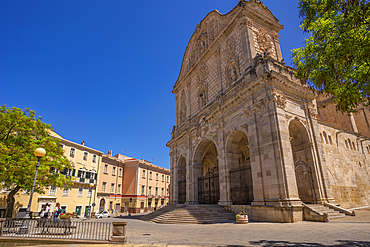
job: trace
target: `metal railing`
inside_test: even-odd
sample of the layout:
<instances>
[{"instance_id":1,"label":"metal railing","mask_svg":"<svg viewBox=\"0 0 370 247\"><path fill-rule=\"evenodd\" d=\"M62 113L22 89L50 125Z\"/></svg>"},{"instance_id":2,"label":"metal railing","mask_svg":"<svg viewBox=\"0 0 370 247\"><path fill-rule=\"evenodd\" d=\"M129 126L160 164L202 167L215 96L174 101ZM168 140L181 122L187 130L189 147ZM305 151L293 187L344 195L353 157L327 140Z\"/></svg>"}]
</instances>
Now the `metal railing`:
<instances>
[{"instance_id":1,"label":"metal railing","mask_svg":"<svg viewBox=\"0 0 370 247\"><path fill-rule=\"evenodd\" d=\"M13 237L36 238L71 239L82 240L86 240L109 241L112 234L112 223L98 222L86 222L74 221L70 219L59 219L55 221L48 219L7 219L0 223L0 237Z\"/></svg>"}]
</instances>

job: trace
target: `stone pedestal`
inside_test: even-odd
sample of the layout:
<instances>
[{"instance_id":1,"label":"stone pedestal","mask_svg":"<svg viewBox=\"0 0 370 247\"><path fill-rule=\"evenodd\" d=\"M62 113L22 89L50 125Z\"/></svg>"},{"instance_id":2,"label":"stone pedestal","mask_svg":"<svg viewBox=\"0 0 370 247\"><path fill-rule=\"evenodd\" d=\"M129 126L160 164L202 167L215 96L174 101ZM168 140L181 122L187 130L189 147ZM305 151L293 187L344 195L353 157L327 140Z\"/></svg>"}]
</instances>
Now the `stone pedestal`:
<instances>
[{"instance_id":1,"label":"stone pedestal","mask_svg":"<svg viewBox=\"0 0 370 247\"><path fill-rule=\"evenodd\" d=\"M127 242L126 229L127 222L113 222L113 235L110 240L110 242L114 242L125 243Z\"/></svg>"}]
</instances>

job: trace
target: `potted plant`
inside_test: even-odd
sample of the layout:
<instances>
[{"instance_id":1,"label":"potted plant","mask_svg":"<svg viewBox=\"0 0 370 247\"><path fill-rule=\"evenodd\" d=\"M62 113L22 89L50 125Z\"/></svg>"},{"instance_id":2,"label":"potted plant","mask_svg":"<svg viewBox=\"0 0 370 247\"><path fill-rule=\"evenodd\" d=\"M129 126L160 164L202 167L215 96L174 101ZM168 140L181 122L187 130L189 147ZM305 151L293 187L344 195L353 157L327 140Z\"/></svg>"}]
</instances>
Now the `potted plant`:
<instances>
[{"instance_id":1,"label":"potted plant","mask_svg":"<svg viewBox=\"0 0 370 247\"><path fill-rule=\"evenodd\" d=\"M59 216L60 219L70 219L73 215L74 214L68 213L61 213Z\"/></svg>"},{"instance_id":2,"label":"potted plant","mask_svg":"<svg viewBox=\"0 0 370 247\"><path fill-rule=\"evenodd\" d=\"M236 215L236 222L241 224L245 224L248 223L248 215L244 212L243 211L237 214Z\"/></svg>"}]
</instances>

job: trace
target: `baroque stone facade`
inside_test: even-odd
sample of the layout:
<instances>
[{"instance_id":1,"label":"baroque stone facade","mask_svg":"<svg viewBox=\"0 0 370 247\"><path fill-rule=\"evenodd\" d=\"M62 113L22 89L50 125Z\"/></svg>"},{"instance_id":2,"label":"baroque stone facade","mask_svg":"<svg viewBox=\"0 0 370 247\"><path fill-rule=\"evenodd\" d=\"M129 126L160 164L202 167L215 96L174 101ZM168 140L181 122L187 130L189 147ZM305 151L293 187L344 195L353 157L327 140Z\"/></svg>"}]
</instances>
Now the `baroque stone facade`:
<instances>
[{"instance_id":1,"label":"baroque stone facade","mask_svg":"<svg viewBox=\"0 0 370 247\"><path fill-rule=\"evenodd\" d=\"M171 140L166 144L170 147L171 167L171 203L205 204L218 204L235 211L242 209L248 212L251 220L258 221L293 222L302 220L302 203L312 203L335 202L335 197L347 189L336 189L343 185L348 186L347 182L332 177L333 171L342 173L344 168L331 158L341 161L342 149L328 149L321 136L324 128L329 128L333 131L332 142L341 143L342 141L334 140L335 127L327 125L319 119L315 96L308 87L294 76L294 70L286 65L283 61L277 34L283 27L263 3L257 0L244 1L240 0L236 7L224 16L217 11L212 11L198 24L185 52L179 77L173 89L177 105L176 123L171 134ZM352 131L339 130L356 140L362 140L361 145L370 145L369 139ZM369 176L361 175L368 179L363 183L359 193L365 193L360 204L369 204L369 195L364 190L369 188ZM348 161L350 165L358 159L362 160L361 166L367 169L367 155L358 151L353 159ZM334 179L338 185L333 185Z\"/></svg>"}]
</instances>

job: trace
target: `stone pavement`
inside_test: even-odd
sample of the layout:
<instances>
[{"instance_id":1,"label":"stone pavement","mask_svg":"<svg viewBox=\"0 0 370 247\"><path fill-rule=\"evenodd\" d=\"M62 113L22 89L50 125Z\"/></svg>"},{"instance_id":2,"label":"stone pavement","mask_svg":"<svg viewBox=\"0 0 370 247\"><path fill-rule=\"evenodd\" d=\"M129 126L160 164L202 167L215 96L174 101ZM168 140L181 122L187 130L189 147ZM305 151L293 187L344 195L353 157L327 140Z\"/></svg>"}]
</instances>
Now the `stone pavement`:
<instances>
[{"instance_id":1,"label":"stone pavement","mask_svg":"<svg viewBox=\"0 0 370 247\"><path fill-rule=\"evenodd\" d=\"M267 247L274 246L304 246L308 247L331 246L370 246L370 208L356 211L357 216L353 217L347 217L326 223L316 222L280 223L264 223L254 222L247 224L238 224L232 223L199 225L193 224L159 224L137 220L138 216L128 217L122 217L110 219L102 219L105 221L115 221L122 220L128 222L127 228L128 244L124 247L143 247L170 246L172 245L193 246L263 246ZM57 244L47 243L39 246L49 246L78 247L97 246L101 247L105 246L114 247L123 245L105 244L94 245L90 244ZM8 243L0 242L0 247L21 246L36 246L36 244L16 243Z\"/></svg>"}]
</instances>

